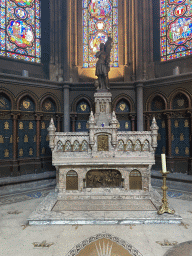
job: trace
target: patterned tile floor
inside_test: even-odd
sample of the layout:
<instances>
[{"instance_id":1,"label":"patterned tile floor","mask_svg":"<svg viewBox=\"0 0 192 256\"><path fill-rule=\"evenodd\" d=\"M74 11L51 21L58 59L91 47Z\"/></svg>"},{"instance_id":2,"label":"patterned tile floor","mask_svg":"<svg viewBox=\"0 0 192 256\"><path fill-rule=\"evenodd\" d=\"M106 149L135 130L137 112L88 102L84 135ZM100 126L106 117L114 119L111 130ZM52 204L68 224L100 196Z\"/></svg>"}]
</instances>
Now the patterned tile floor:
<instances>
[{"instance_id":1,"label":"patterned tile floor","mask_svg":"<svg viewBox=\"0 0 192 256\"><path fill-rule=\"evenodd\" d=\"M105 234L110 234L123 240L130 244L141 253L136 255L149 256L165 256L165 254L174 244L178 244L192 240L192 193L175 190L168 190L168 200L170 204L183 219L181 224L172 224L128 225L47 225L29 226L27 222L28 217L41 202L46 195L55 189L51 188L42 190L30 191L23 193L4 196L0 198L0 256L55 256L66 256L75 247L80 243L85 240L100 233ZM182 254L166 254L166 256L174 256L179 255L186 256L190 256L189 249L185 247L186 254L182 252ZM162 194L161 187L156 187L157 191ZM43 245L38 248L36 244Z\"/></svg>"}]
</instances>

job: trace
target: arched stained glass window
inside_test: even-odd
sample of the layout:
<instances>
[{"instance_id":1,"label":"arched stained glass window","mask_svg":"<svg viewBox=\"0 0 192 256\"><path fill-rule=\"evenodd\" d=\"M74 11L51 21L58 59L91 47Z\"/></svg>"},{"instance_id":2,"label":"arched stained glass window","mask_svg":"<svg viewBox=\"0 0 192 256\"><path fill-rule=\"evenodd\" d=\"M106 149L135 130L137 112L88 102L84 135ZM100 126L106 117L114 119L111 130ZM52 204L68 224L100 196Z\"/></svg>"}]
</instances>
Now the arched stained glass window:
<instances>
[{"instance_id":1,"label":"arched stained glass window","mask_svg":"<svg viewBox=\"0 0 192 256\"><path fill-rule=\"evenodd\" d=\"M161 61L164 61L174 59L192 54L192 16L191 18L192 12L192 0L160 0L160 22L161 44Z\"/></svg>"},{"instance_id":2,"label":"arched stained glass window","mask_svg":"<svg viewBox=\"0 0 192 256\"><path fill-rule=\"evenodd\" d=\"M40 0L0 0L0 56L12 57L12 58L39 63L40 61L41 52L40 39L41 35L40 28Z\"/></svg>"},{"instance_id":3,"label":"arched stained glass window","mask_svg":"<svg viewBox=\"0 0 192 256\"><path fill-rule=\"evenodd\" d=\"M96 52L100 50L100 43L105 43L110 35L113 39L113 45L111 53L111 66L118 67L118 0L83 0L83 68L89 68L94 67L96 63L96 59L95 56Z\"/></svg>"}]
</instances>

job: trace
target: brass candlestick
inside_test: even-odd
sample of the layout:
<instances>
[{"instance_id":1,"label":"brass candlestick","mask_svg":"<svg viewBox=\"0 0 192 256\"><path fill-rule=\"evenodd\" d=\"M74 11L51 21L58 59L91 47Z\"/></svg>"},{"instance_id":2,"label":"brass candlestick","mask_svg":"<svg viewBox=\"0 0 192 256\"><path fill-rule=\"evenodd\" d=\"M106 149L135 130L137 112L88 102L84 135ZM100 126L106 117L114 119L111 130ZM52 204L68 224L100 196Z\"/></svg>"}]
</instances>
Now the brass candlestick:
<instances>
[{"instance_id":1,"label":"brass candlestick","mask_svg":"<svg viewBox=\"0 0 192 256\"><path fill-rule=\"evenodd\" d=\"M174 214L175 212L176 211L172 210L168 207L168 203L166 195L166 192L168 188L166 185L166 181L167 175L169 172L165 171L167 172L163 172L161 171L163 178L163 184L162 188L163 192L162 204L159 209L157 213L160 215L164 213Z\"/></svg>"}]
</instances>

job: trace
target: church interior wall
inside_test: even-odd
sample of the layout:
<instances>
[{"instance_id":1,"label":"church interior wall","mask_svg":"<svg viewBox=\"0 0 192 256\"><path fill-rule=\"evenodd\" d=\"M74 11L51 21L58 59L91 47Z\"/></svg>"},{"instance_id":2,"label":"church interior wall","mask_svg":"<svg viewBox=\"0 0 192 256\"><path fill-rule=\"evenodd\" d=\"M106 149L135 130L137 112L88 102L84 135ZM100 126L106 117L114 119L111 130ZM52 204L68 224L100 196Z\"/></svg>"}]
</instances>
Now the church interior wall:
<instances>
[{"instance_id":1,"label":"church interior wall","mask_svg":"<svg viewBox=\"0 0 192 256\"><path fill-rule=\"evenodd\" d=\"M52 0L48 1L42 0L42 16L41 20L42 32L41 48L42 52L42 63L38 64L0 57L0 87L2 95L7 95L11 102L11 109L1 110L1 122L4 140L0 139L3 147L0 171L1 178L33 174L53 170L51 166L51 155L42 155L43 143L47 144L45 132L41 134L42 122L45 131L47 129L50 118L53 116L58 130L63 131L63 122L64 116L63 85L69 85L69 96L71 131L75 131L75 122L82 113L77 113L76 108L78 102L83 99L87 100L90 108L94 110L93 96L96 90L93 82L95 78L95 68L82 68L83 62L82 2L79 0L57 1ZM119 68L111 68L110 75L113 110L121 99L126 99L131 110L125 115L132 124L131 129L136 129L136 86L140 81L143 85L144 95L143 101L145 129L149 130L153 114L160 121L165 121L167 141L165 152L168 156L168 169L178 172L192 173L192 147L190 138L186 139L186 154L182 156L173 152L171 138L173 131L176 133L172 119L188 120L187 134L191 133L192 126L191 107L192 93L191 84L192 58L189 56L160 63L158 53L160 49L158 24L155 7L160 2L149 0L145 1L119 0ZM28 122L34 122L36 129L38 147L34 146L36 155L30 158L26 157L21 159L18 156L18 122L22 120ZM184 92L189 100L188 108L173 110L171 103L175 94ZM20 102L24 96L29 96L35 104L35 110L30 113L22 112L19 108ZM151 111L151 102L156 95L161 95L165 102L165 109L158 111ZM43 102L47 99L52 99L55 103L56 109L52 112L43 110ZM153 168L160 170L160 150L156 157L157 163ZM5 137L11 138L11 134L13 138L12 146L5 143ZM11 129L4 129L4 123L8 120ZM22 77L22 70L28 70L28 77ZM186 138L181 136L181 142L184 143ZM170 112L174 112L174 116L168 116ZM11 148L6 151L5 144ZM40 141L42 135L44 142ZM14 156L10 153L14 150ZM187 125L183 121L182 125Z\"/></svg>"}]
</instances>

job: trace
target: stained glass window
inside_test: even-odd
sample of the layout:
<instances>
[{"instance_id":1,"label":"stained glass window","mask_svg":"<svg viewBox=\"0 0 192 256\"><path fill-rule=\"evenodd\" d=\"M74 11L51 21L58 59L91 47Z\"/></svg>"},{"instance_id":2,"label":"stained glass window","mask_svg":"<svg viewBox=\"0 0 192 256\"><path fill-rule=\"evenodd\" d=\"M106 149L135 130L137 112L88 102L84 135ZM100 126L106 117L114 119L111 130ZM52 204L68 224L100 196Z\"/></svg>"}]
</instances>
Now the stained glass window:
<instances>
[{"instance_id":1,"label":"stained glass window","mask_svg":"<svg viewBox=\"0 0 192 256\"><path fill-rule=\"evenodd\" d=\"M94 67L96 63L96 58L95 56L96 52L100 50L100 43L105 43L110 35L113 39L113 45L111 53L111 66L118 67L118 0L83 0L83 68L89 68Z\"/></svg>"},{"instance_id":2,"label":"stained glass window","mask_svg":"<svg viewBox=\"0 0 192 256\"><path fill-rule=\"evenodd\" d=\"M35 62L39 63L40 61L41 52L40 39L41 35L40 28L40 0L0 0L0 56L4 56L27 61Z\"/></svg>"},{"instance_id":3,"label":"stained glass window","mask_svg":"<svg viewBox=\"0 0 192 256\"><path fill-rule=\"evenodd\" d=\"M161 61L164 61L174 59L192 54L192 16L191 18L192 12L192 0L160 0L160 19L161 53Z\"/></svg>"}]
</instances>

